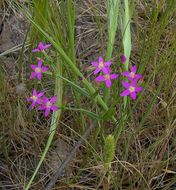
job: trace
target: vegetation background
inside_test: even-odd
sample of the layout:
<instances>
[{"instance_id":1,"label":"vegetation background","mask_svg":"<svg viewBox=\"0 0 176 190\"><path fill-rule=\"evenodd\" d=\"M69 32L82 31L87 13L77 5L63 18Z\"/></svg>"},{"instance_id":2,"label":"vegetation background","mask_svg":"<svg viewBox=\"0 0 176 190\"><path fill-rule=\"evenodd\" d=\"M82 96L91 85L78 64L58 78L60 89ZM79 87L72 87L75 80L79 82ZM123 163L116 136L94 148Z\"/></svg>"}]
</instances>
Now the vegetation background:
<instances>
[{"instance_id":1,"label":"vegetation background","mask_svg":"<svg viewBox=\"0 0 176 190\"><path fill-rule=\"evenodd\" d=\"M141 190L145 189L160 190L176 190L176 142L175 138L176 116L176 7L175 0L113 0L77 0L73 1L69 0L0 0L0 7L0 132L0 189L20 189L43 190L52 179L55 173L80 140L86 129L90 129L89 133L69 161L52 189L75 189L94 190L98 189L109 190ZM142 84L144 91L140 94L135 102L119 96L123 89L120 84L122 79L116 80L110 92L105 89L103 85L98 86L94 81L93 70L90 63L97 59L100 55L107 59L113 59L113 72L120 72L129 68L133 64L137 64L138 70L144 77ZM30 109L25 99L35 86L39 90L44 89L49 96L58 95L58 105L62 108L57 112L46 119L40 111ZM30 72L30 64L35 62L37 56L31 53L31 49L35 47L39 41L52 43L52 48L45 54L40 54L54 74L45 76L41 83L29 80ZM123 52L129 59L125 67L120 61L120 56Z\"/></svg>"}]
</instances>

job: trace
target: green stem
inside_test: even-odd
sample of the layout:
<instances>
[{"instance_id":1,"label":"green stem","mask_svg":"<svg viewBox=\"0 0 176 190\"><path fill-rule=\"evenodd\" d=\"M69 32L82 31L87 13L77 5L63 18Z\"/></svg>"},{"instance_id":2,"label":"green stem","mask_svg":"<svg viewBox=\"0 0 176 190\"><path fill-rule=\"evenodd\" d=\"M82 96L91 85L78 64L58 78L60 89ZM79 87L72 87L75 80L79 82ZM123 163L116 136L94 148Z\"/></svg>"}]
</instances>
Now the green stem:
<instances>
[{"instance_id":1,"label":"green stem","mask_svg":"<svg viewBox=\"0 0 176 190\"><path fill-rule=\"evenodd\" d=\"M124 66L124 68L127 72L129 65L129 60L131 52L131 40L130 23L129 7L129 3L128 0L124 0L125 11L123 17L123 22L121 28L123 34L124 32L123 39L124 54L127 58L127 60ZM127 112L126 114L127 108L127 97L124 97L124 106L121 120L121 124L119 126L115 131L115 142L117 142L122 131L123 131L127 117Z\"/></svg>"},{"instance_id":2,"label":"green stem","mask_svg":"<svg viewBox=\"0 0 176 190\"><path fill-rule=\"evenodd\" d=\"M118 23L119 7L119 0L108 0L107 2L107 6L108 22L108 40L106 56L106 61L109 61L112 57L113 50L115 41L115 37L117 30ZM104 88L104 99L106 103L107 103L110 96L110 90L108 90L105 86Z\"/></svg>"},{"instance_id":3,"label":"green stem","mask_svg":"<svg viewBox=\"0 0 176 190\"><path fill-rule=\"evenodd\" d=\"M72 2L71 0L68 0L67 3L68 25L68 29L69 39L70 49L69 47L70 51L70 56L72 61L76 66L76 60L75 43L75 6ZM84 118L82 113L80 113L80 119L77 120L78 123L77 124L81 126L83 126L83 131L85 128L85 123ZM75 98L79 108L81 108L81 103L80 94L74 91ZM79 80L77 76L72 76L74 77L76 82L78 82L78 80Z\"/></svg>"}]
</instances>

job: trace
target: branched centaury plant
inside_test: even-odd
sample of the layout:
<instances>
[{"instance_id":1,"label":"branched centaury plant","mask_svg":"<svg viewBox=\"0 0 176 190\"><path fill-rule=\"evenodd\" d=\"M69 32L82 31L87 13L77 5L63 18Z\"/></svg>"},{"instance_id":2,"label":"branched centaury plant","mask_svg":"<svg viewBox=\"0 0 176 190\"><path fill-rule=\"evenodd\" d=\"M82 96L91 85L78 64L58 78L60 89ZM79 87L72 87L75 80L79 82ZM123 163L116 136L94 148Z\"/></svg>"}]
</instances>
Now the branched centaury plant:
<instances>
[{"instance_id":1,"label":"branched centaury plant","mask_svg":"<svg viewBox=\"0 0 176 190\"><path fill-rule=\"evenodd\" d=\"M83 79L82 81L85 87L90 94L91 95L95 94L95 90L90 82L88 82L88 81L79 70L72 60L70 59L60 45L47 33L35 22L28 11L25 7L19 7L19 5L17 5L20 10L22 10L24 14L36 29L49 41L59 54L61 57L62 63L69 67L73 72L76 76L80 77ZM57 122L59 119L61 112L61 110L58 111L53 113L52 118L52 120L50 129L50 133L51 133L48 139L45 149L37 166L28 184L25 189L26 190L28 190L30 187L42 163L47 153L50 146L56 130ZM60 105L62 98L62 81L60 78L56 78L55 91L55 93L58 97L60 102L58 102L58 105ZM95 99L96 102L106 111L108 111L108 107L106 104L98 94ZM55 71L57 76L57 73L62 71L60 70L59 69ZM115 117L112 117L113 121L117 122L116 121ZM60 64L58 62L58 69ZM62 73L59 74L62 76ZM24 12L25 10L25 14Z\"/></svg>"},{"instance_id":2,"label":"branched centaury plant","mask_svg":"<svg viewBox=\"0 0 176 190\"><path fill-rule=\"evenodd\" d=\"M23 11L25 10L25 15L37 30L50 42L62 58L63 62L62 63L64 64L72 70L75 75L82 78L82 82L84 86L90 94L91 95L95 94L95 90L92 85L83 75L79 70L75 64L68 56L66 53L62 48L59 43L58 43L46 32L33 20L29 12L28 13L23 6ZM57 121L60 115L60 111L56 112L55 112L52 117L51 132L52 132L48 140L45 150L35 171L29 183L26 188L27 189L29 189L31 184L43 161L49 148L56 129L56 122L54 121ZM111 57L115 36L117 25L116 26L113 31L109 36L109 44L108 50L107 57ZM98 95L93 99L106 111L108 111L109 108L99 95ZM115 1L115 5L113 1L110 1L113 6L114 6L116 10L118 9L118 5L119 1ZM57 94L59 98L63 96L59 93L60 92L62 92L62 88L58 90L60 91L55 93ZM112 119L115 123L116 121L116 120L114 116L112 116ZM56 89L58 89L58 84L56 79ZM112 21L111 25L113 25L114 26ZM61 84L60 87L62 87L62 84L60 83ZM57 70L56 73L58 72ZM62 77L62 72L61 75Z\"/></svg>"}]
</instances>

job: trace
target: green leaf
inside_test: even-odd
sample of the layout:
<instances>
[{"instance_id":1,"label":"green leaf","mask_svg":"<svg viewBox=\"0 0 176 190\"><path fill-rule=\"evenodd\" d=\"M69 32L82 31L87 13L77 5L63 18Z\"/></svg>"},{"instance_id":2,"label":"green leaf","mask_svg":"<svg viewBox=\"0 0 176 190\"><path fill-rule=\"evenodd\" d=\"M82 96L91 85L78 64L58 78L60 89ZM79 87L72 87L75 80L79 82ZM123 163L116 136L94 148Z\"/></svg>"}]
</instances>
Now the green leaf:
<instances>
[{"instance_id":1,"label":"green leaf","mask_svg":"<svg viewBox=\"0 0 176 190\"><path fill-rule=\"evenodd\" d=\"M112 115L113 117L116 111L116 109L117 108L114 107L110 108L108 111L104 112L106 113L101 116L102 120L108 120L112 118Z\"/></svg>"}]
</instances>

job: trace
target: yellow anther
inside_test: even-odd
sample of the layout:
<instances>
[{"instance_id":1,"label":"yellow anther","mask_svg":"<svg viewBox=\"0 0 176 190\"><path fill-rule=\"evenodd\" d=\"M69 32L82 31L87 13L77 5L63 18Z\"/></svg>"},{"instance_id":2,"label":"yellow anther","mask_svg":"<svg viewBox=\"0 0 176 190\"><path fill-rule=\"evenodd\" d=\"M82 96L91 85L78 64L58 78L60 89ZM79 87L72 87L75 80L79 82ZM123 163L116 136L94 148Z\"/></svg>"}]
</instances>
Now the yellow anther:
<instances>
[{"instance_id":1,"label":"yellow anther","mask_svg":"<svg viewBox=\"0 0 176 190\"><path fill-rule=\"evenodd\" d=\"M105 77L108 81L110 79L110 75L108 74L106 74Z\"/></svg>"},{"instance_id":2,"label":"yellow anther","mask_svg":"<svg viewBox=\"0 0 176 190\"><path fill-rule=\"evenodd\" d=\"M131 72L130 75L133 79L135 77L135 73L133 72Z\"/></svg>"},{"instance_id":3,"label":"yellow anther","mask_svg":"<svg viewBox=\"0 0 176 190\"><path fill-rule=\"evenodd\" d=\"M104 68L104 63L102 62L99 63L99 68L102 68L100 69Z\"/></svg>"},{"instance_id":4,"label":"yellow anther","mask_svg":"<svg viewBox=\"0 0 176 190\"><path fill-rule=\"evenodd\" d=\"M41 72L41 68L39 67L38 66L35 70L36 73L40 73Z\"/></svg>"},{"instance_id":5,"label":"yellow anther","mask_svg":"<svg viewBox=\"0 0 176 190\"><path fill-rule=\"evenodd\" d=\"M34 96L34 95L30 98L34 101L38 100L37 99L37 96Z\"/></svg>"},{"instance_id":6,"label":"yellow anther","mask_svg":"<svg viewBox=\"0 0 176 190\"><path fill-rule=\"evenodd\" d=\"M49 102L47 102L46 105L47 108L50 108L52 104Z\"/></svg>"},{"instance_id":7,"label":"yellow anther","mask_svg":"<svg viewBox=\"0 0 176 190\"><path fill-rule=\"evenodd\" d=\"M135 91L135 87L131 86L130 86L129 90L130 92L134 92Z\"/></svg>"}]
</instances>

